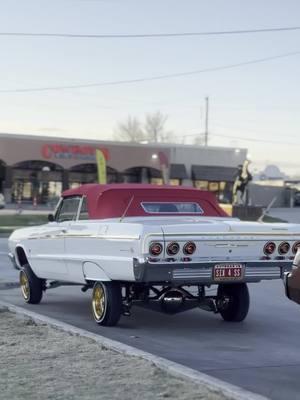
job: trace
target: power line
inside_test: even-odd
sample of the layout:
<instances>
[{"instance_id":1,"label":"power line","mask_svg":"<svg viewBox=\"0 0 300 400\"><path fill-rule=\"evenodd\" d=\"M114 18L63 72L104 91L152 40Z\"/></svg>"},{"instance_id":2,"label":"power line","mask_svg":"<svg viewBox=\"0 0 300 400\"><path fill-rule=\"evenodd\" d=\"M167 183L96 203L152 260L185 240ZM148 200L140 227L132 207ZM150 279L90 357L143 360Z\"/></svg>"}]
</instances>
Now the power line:
<instances>
[{"instance_id":1,"label":"power line","mask_svg":"<svg viewBox=\"0 0 300 400\"><path fill-rule=\"evenodd\" d=\"M0 36L23 37L33 37L64 38L103 39L128 39L151 38L159 38L166 37L164 38L185 37L208 36L240 35L243 34L256 34L260 33L281 32L297 31L300 30L300 26L296 26L294 27L261 28L256 29L240 30L216 31L190 32L180 32L152 33L130 34L86 34L58 33L36 32L38 33L30 32L0 32Z\"/></svg>"},{"instance_id":2,"label":"power line","mask_svg":"<svg viewBox=\"0 0 300 400\"><path fill-rule=\"evenodd\" d=\"M271 132L262 132L262 130L258 131L255 129L244 127L231 126L231 123L230 126L213 122L213 125L215 125L218 127L219 127L232 130L246 131L252 133L260 135L270 134L274 135L274 134L278 135L282 135L282 131L281 133ZM290 136L290 138L294 138L299 136L297 136L288 134L289 135L285 134L285 136Z\"/></svg>"},{"instance_id":3,"label":"power line","mask_svg":"<svg viewBox=\"0 0 300 400\"><path fill-rule=\"evenodd\" d=\"M210 131L210 135L223 138L236 140L263 143L268 143L280 145L287 145L292 146L299 145L300 143L281 141L267 140L248 137L244 137L228 135L218 134ZM180 137L187 137L204 136L204 134L195 133L195 134L180 135ZM174 135L177 136L179 135Z\"/></svg>"},{"instance_id":4,"label":"power line","mask_svg":"<svg viewBox=\"0 0 300 400\"><path fill-rule=\"evenodd\" d=\"M244 138L242 137L228 135L224 135L220 134L212 133L213 136L221 137L235 140L239 140L252 142L263 143L268 143L280 145L284 145L283 144L292 146L299 145L300 143L292 143L284 141L280 141L268 140L247 137Z\"/></svg>"},{"instance_id":5,"label":"power line","mask_svg":"<svg viewBox=\"0 0 300 400\"><path fill-rule=\"evenodd\" d=\"M212 72L236 68L249 65L271 61L277 59L298 55L300 54L300 51L296 51L294 52L286 53L278 55L256 59L248 61L216 67L206 68L197 70L178 73L168 74L149 77L124 80L111 81L94 83L84 84L78 84L62 86L44 87L29 88L19 89L7 89L0 90L0 93L17 93L38 92L51 91L68 90L86 88L109 86L114 86L118 85L138 83L182 77L195 75L203 73Z\"/></svg>"}]
</instances>

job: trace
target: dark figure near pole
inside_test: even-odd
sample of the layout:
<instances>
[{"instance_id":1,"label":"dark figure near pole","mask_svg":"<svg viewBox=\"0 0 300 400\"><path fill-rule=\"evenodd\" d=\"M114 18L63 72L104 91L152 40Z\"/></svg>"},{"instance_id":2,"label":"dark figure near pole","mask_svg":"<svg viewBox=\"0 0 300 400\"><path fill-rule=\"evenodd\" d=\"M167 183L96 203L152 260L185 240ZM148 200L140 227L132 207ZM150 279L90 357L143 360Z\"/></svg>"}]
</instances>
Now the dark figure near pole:
<instances>
[{"instance_id":1,"label":"dark figure near pole","mask_svg":"<svg viewBox=\"0 0 300 400\"><path fill-rule=\"evenodd\" d=\"M247 187L249 183L252 179L252 176L248 168L250 161L246 159L243 165L239 165L238 170L238 174L235 180L233 187L233 205L247 205L248 201L246 194L247 192Z\"/></svg>"}]
</instances>

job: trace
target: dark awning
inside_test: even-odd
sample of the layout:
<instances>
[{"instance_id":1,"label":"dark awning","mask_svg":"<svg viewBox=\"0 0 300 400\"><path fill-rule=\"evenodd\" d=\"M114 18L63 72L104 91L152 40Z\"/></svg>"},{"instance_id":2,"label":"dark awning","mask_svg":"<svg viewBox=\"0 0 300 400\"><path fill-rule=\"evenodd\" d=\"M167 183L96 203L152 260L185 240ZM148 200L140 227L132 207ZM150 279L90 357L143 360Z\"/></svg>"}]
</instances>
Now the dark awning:
<instances>
[{"instance_id":1,"label":"dark awning","mask_svg":"<svg viewBox=\"0 0 300 400\"><path fill-rule=\"evenodd\" d=\"M237 177L238 168L229 167L213 166L207 166L193 165L192 168L192 178L193 180L197 180L214 181L219 182L223 181L228 182L234 182L236 175Z\"/></svg>"},{"instance_id":2,"label":"dark awning","mask_svg":"<svg viewBox=\"0 0 300 400\"><path fill-rule=\"evenodd\" d=\"M158 178L158 179L162 178L162 173L161 171L154 168L149 167L147 168L148 174L148 176L151 178Z\"/></svg>"},{"instance_id":3,"label":"dark awning","mask_svg":"<svg viewBox=\"0 0 300 400\"><path fill-rule=\"evenodd\" d=\"M184 164L171 164L170 167L170 174L169 172L170 179L186 179L188 178L186 168Z\"/></svg>"}]
</instances>

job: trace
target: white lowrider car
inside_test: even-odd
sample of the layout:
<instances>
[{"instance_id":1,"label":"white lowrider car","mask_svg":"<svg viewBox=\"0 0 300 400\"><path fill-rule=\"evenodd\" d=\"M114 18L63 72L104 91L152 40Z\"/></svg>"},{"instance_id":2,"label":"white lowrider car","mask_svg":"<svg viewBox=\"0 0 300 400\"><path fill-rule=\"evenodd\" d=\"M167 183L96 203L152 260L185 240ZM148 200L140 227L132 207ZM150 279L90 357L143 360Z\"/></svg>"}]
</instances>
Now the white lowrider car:
<instances>
[{"instance_id":1,"label":"white lowrider car","mask_svg":"<svg viewBox=\"0 0 300 400\"><path fill-rule=\"evenodd\" d=\"M59 202L54 215L49 215L49 224L16 230L9 238L10 258L19 270L22 295L27 303L36 304L40 302L45 291L63 285L80 285L83 291L92 289L92 310L94 318L99 325L116 325L122 315L130 315L130 307L134 304L170 313L175 313L196 307L217 312L227 321L241 321L246 317L249 307L249 296L247 283L270 279L280 279L286 271L291 269L293 260L300 243L300 225L270 224L255 222L244 222L227 216L219 206L211 193L191 188L128 184L103 185L89 184L65 192ZM205 289L215 284L217 293L208 295Z\"/></svg>"}]
</instances>

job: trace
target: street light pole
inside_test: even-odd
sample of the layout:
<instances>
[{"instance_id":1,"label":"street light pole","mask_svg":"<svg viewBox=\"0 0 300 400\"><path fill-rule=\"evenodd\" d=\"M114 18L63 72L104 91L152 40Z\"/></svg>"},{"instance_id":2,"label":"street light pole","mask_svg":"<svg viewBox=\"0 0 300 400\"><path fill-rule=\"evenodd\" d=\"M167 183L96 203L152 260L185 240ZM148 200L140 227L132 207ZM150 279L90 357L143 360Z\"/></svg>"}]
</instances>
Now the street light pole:
<instances>
[{"instance_id":1,"label":"street light pole","mask_svg":"<svg viewBox=\"0 0 300 400\"><path fill-rule=\"evenodd\" d=\"M209 145L208 144L208 126L209 110L209 97L206 97L205 100L206 111L205 116L205 146Z\"/></svg>"}]
</instances>

